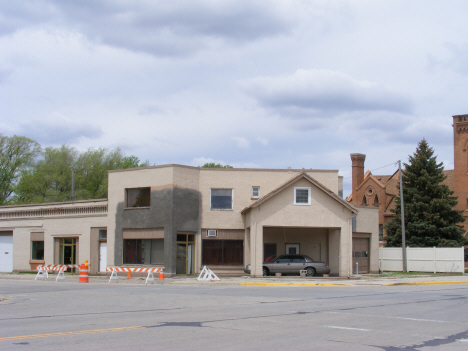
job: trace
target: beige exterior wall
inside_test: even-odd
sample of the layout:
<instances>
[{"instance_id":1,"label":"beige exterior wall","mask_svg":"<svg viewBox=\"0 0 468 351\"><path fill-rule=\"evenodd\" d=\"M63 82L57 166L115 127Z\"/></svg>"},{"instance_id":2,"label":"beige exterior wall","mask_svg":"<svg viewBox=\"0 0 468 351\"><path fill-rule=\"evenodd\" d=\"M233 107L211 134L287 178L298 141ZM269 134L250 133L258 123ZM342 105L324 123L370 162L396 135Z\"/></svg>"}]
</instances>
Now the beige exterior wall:
<instances>
[{"instance_id":1,"label":"beige exterior wall","mask_svg":"<svg viewBox=\"0 0 468 351\"><path fill-rule=\"evenodd\" d=\"M73 237L78 239L78 246L77 264L82 263L87 259L91 264L91 252L94 248L91 243L91 232L93 227L106 228L107 224L107 201L103 200L81 201L66 203L60 203L36 205L8 206L0 208L0 231L9 230L13 231L13 269L17 271L30 270L31 248L31 233L44 233L44 264L58 264L57 260L58 254L55 242L55 238Z\"/></svg>"},{"instance_id":2,"label":"beige exterior wall","mask_svg":"<svg viewBox=\"0 0 468 351\"><path fill-rule=\"evenodd\" d=\"M369 273L379 273L379 232L378 234L379 226L379 209L377 208L362 206L354 206L360 211L356 219L356 224L355 233L352 235L359 237L359 233L363 237L369 237L369 247L370 251L369 260Z\"/></svg>"},{"instance_id":3,"label":"beige exterior wall","mask_svg":"<svg viewBox=\"0 0 468 351\"><path fill-rule=\"evenodd\" d=\"M328 259L332 275L350 276L351 260L351 210L303 178L287 187L270 199L250 210L251 214L247 218L246 226L250 227L250 247L252 270L254 276L262 276L263 248L263 243L269 240L267 227L290 227L315 228L306 234L311 236L308 241L304 241L304 236L300 239L309 245L309 251L314 252L313 245L327 246L327 253L321 253ZM311 187L311 205L294 205L294 187ZM324 235L328 236L326 241Z\"/></svg>"},{"instance_id":4,"label":"beige exterior wall","mask_svg":"<svg viewBox=\"0 0 468 351\"><path fill-rule=\"evenodd\" d=\"M301 252L319 260L328 261L332 272L344 276L349 275L351 263L351 210L330 195L303 178L279 192L258 206L252 208L242 215L241 211L259 199L252 197L252 186L260 186L260 198L268 194L298 175L302 170L234 169L211 169L174 165L167 165L109 172L108 201L102 200L28 206L7 206L0 209L0 231L13 230L14 270L29 270L31 233L44 233L45 264L55 264L58 256L55 239L61 237L76 237L79 241L79 263L89 260L92 265L91 272L98 271L99 240L98 230L107 228L107 266L115 266L115 236L118 218L118 206L125 202L125 188L149 187L154 190L172 188L192 189L199 194L201 203L199 228L195 235L196 248L195 265L197 269L202 259L202 232L206 229L217 229L222 234L219 238L231 238L232 234L226 230L236 230L244 241L244 262L255 265L254 275L261 275L261 265L263 261L263 242L274 241L277 245L277 254L283 253L286 243L299 243ZM211 190L215 188L233 189L233 210L210 210ZM306 173L336 194L342 189L338 171L307 170ZM311 187L311 205L294 205L294 188L298 187ZM162 225L148 229L158 230L159 236L168 235ZM88 210L69 212L65 209L87 207ZM135 227L123 229L143 228L137 220ZM18 211L23 213L19 216L7 215ZM39 215L35 210L50 210ZM104 211L90 209L105 206ZM287 236L279 232L285 227ZM175 255L175 253L165 251L165 255ZM362 221L368 221L366 214ZM64 212L56 212L59 207Z\"/></svg>"},{"instance_id":5,"label":"beige exterior wall","mask_svg":"<svg viewBox=\"0 0 468 351\"><path fill-rule=\"evenodd\" d=\"M199 187L202 197L202 214L203 212L202 225L203 228L216 228L225 229L244 228L244 221L240 211L254 203L257 199L251 197L253 186L260 186L260 198L269 193L299 174L301 170L251 170L239 169L200 169L200 183ZM216 188L227 189L233 189L233 210L211 210L210 205L211 190ZM338 171L332 171L313 170L305 172L337 194L339 189L338 175Z\"/></svg>"}]
</instances>

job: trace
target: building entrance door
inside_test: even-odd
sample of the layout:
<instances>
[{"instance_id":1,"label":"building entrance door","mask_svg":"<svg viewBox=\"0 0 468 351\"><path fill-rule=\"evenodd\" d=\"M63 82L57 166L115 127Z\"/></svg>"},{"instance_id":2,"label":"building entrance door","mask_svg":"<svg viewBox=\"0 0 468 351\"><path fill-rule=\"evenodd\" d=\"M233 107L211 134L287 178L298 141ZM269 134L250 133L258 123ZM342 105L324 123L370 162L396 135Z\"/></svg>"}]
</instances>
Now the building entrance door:
<instances>
[{"instance_id":1,"label":"building entrance door","mask_svg":"<svg viewBox=\"0 0 468 351\"><path fill-rule=\"evenodd\" d=\"M0 272L12 272L13 270L13 235L0 235Z\"/></svg>"},{"instance_id":2,"label":"building entrance door","mask_svg":"<svg viewBox=\"0 0 468 351\"><path fill-rule=\"evenodd\" d=\"M61 238L60 240L59 263L60 264L76 264L76 238ZM75 272L75 270L73 269L69 269L66 271L71 271Z\"/></svg>"},{"instance_id":3,"label":"building entrance door","mask_svg":"<svg viewBox=\"0 0 468 351\"><path fill-rule=\"evenodd\" d=\"M193 265L194 267L194 247L195 247L193 234L177 234L177 247L176 270L176 274L194 274Z\"/></svg>"},{"instance_id":4,"label":"building entrance door","mask_svg":"<svg viewBox=\"0 0 468 351\"><path fill-rule=\"evenodd\" d=\"M107 242L100 242L100 264L99 268L100 267L99 271L101 272L105 272L107 267Z\"/></svg>"},{"instance_id":5,"label":"building entrance door","mask_svg":"<svg viewBox=\"0 0 468 351\"><path fill-rule=\"evenodd\" d=\"M369 238L353 238L353 250L352 254L353 258L353 273L356 274L356 262L358 265L358 274L365 273L369 273Z\"/></svg>"}]
</instances>

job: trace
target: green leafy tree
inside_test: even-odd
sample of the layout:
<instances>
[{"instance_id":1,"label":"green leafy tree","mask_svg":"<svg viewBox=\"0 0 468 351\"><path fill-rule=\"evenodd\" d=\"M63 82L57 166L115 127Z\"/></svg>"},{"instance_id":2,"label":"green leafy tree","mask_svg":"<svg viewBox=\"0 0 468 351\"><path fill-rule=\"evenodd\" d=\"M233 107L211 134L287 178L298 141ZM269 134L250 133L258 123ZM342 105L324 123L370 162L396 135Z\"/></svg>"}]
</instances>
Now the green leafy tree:
<instances>
[{"instance_id":1,"label":"green leafy tree","mask_svg":"<svg viewBox=\"0 0 468 351\"><path fill-rule=\"evenodd\" d=\"M201 168L233 168L232 166L228 165L222 165L218 163L219 164L213 162L209 163L205 163Z\"/></svg>"},{"instance_id":2,"label":"green leafy tree","mask_svg":"<svg viewBox=\"0 0 468 351\"><path fill-rule=\"evenodd\" d=\"M90 149L81 153L72 147L64 145L59 148L48 147L44 150L43 159L38 160L33 168L23 172L21 179L15 191L15 203L35 203L69 201L71 197L72 179L72 170L75 170L75 200L81 200L107 198L108 179L107 172L111 170L148 166L148 161L140 163L139 159L135 156L125 156L120 149L109 150L101 148L97 149Z\"/></svg>"},{"instance_id":3,"label":"green leafy tree","mask_svg":"<svg viewBox=\"0 0 468 351\"><path fill-rule=\"evenodd\" d=\"M437 162L434 151L424 138L419 144L413 156L409 156L409 164L404 164L405 168L403 172L403 189L405 221L405 235L406 245L416 247L458 247L468 244L468 240L463 235L465 230L457 224L464 222L461 212L453 209L457 201L449 187L441 183L446 177L443 173L443 164ZM395 197L396 207L392 212L396 213L394 217L386 226L386 246L395 247L401 247L402 243L400 196Z\"/></svg>"},{"instance_id":4,"label":"green leafy tree","mask_svg":"<svg viewBox=\"0 0 468 351\"><path fill-rule=\"evenodd\" d=\"M22 172L30 167L34 164L35 158L39 155L41 148L39 144L35 141L25 137L15 135L10 137L0 135L0 205L4 205L8 204L14 191L16 185L20 178Z\"/></svg>"}]
</instances>

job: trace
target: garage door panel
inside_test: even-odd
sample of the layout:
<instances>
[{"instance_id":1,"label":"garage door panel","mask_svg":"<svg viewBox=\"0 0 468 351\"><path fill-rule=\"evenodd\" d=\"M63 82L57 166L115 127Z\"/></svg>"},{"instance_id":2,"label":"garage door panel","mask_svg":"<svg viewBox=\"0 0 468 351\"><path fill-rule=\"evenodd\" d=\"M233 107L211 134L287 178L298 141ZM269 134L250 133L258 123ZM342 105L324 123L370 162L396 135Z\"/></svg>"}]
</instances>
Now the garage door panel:
<instances>
[{"instance_id":1,"label":"garage door panel","mask_svg":"<svg viewBox=\"0 0 468 351\"><path fill-rule=\"evenodd\" d=\"M13 270L13 236L11 235L0 235L0 272L12 272Z\"/></svg>"}]
</instances>

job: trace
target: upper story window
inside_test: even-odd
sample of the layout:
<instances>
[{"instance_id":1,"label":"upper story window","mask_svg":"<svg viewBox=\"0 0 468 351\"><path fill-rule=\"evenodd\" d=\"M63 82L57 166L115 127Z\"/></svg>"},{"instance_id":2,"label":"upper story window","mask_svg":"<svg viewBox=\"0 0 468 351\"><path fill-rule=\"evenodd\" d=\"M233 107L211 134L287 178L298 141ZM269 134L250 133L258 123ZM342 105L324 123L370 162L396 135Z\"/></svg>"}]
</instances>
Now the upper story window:
<instances>
[{"instance_id":1,"label":"upper story window","mask_svg":"<svg viewBox=\"0 0 468 351\"><path fill-rule=\"evenodd\" d=\"M377 195L375 197L375 202L374 200L375 207L379 207L379 199Z\"/></svg>"},{"instance_id":2,"label":"upper story window","mask_svg":"<svg viewBox=\"0 0 468 351\"><path fill-rule=\"evenodd\" d=\"M252 198L259 198L260 196L260 187L258 186L253 186L252 189Z\"/></svg>"},{"instance_id":3,"label":"upper story window","mask_svg":"<svg viewBox=\"0 0 468 351\"><path fill-rule=\"evenodd\" d=\"M295 187L294 190L294 204L297 205L310 205L311 203L311 188L309 187Z\"/></svg>"},{"instance_id":4,"label":"upper story window","mask_svg":"<svg viewBox=\"0 0 468 351\"><path fill-rule=\"evenodd\" d=\"M211 189L211 209L232 209L233 207L233 190L231 189Z\"/></svg>"},{"instance_id":5,"label":"upper story window","mask_svg":"<svg viewBox=\"0 0 468 351\"><path fill-rule=\"evenodd\" d=\"M126 208L145 207L149 207L150 205L150 196L151 192L149 187L145 188L136 188L126 189Z\"/></svg>"}]
</instances>

